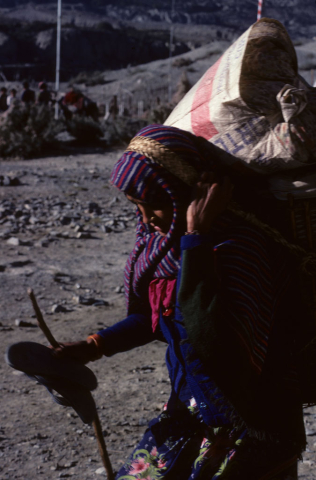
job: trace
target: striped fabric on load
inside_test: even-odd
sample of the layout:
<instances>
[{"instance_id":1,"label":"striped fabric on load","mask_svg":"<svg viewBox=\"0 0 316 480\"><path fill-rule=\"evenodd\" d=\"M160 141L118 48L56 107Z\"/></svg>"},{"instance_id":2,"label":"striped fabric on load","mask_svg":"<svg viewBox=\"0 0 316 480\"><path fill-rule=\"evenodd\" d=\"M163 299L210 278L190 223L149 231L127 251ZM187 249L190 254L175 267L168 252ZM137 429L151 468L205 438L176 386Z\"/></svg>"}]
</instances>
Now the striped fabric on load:
<instances>
[{"instance_id":1,"label":"striped fabric on load","mask_svg":"<svg viewBox=\"0 0 316 480\"><path fill-rule=\"evenodd\" d=\"M227 315L227 319L247 351L254 369L260 374L267 354L268 342L275 319L278 314L278 307L287 290L290 277L289 270L283 255L271 260L271 250L267 238L255 228L244 224L240 225L236 224L229 226L222 218L217 229L216 241L217 245L214 249L216 253L216 262L226 277L222 279L220 291L223 308Z\"/></svg>"}]
</instances>

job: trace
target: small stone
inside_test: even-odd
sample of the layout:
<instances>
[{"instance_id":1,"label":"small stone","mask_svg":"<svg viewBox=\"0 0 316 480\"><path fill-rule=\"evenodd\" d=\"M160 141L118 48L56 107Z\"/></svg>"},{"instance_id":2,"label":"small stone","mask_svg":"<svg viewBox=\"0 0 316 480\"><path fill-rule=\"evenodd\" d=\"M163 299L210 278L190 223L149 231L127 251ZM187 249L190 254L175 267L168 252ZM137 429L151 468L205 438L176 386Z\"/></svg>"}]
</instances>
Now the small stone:
<instances>
[{"instance_id":1,"label":"small stone","mask_svg":"<svg viewBox=\"0 0 316 480\"><path fill-rule=\"evenodd\" d=\"M81 232L77 233L76 237L79 239L87 239L91 238L91 234L87 232Z\"/></svg>"},{"instance_id":2,"label":"small stone","mask_svg":"<svg viewBox=\"0 0 316 480\"><path fill-rule=\"evenodd\" d=\"M63 238L68 238L69 236L69 231L64 231L66 232L61 232L57 234L58 237Z\"/></svg>"},{"instance_id":3,"label":"small stone","mask_svg":"<svg viewBox=\"0 0 316 480\"><path fill-rule=\"evenodd\" d=\"M10 179L10 185L12 186L16 186L21 185L21 184L20 180L16 177L14 177Z\"/></svg>"},{"instance_id":4,"label":"small stone","mask_svg":"<svg viewBox=\"0 0 316 480\"><path fill-rule=\"evenodd\" d=\"M37 327L37 325L31 322L28 322L20 319L16 319L15 321L15 325L19 327Z\"/></svg>"},{"instance_id":5,"label":"small stone","mask_svg":"<svg viewBox=\"0 0 316 480\"><path fill-rule=\"evenodd\" d=\"M20 244L20 240L16 237L11 237L7 240L7 244L14 246L19 246Z\"/></svg>"},{"instance_id":6,"label":"small stone","mask_svg":"<svg viewBox=\"0 0 316 480\"><path fill-rule=\"evenodd\" d=\"M105 224L105 226L110 227L115 225L115 220L108 220Z\"/></svg>"},{"instance_id":7,"label":"small stone","mask_svg":"<svg viewBox=\"0 0 316 480\"><path fill-rule=\"evenodd\" d=\"M68 309L65 307L59 304L54 304L51 309L52 313L63 313L68 312Z\"/></svg>"},{"instance_id":8,"label":"small stone","mask_svg":"<svg viewBox=\"0 0 316 480\"><path fill-rule=\"evenodd\" d=\"M10 177L6 176L1 176L1 185L5 186L9 186L11 182Z\"/></svg>"},{"instance_id":9,"label":"small stone","mask_svg":"<svg viewBox=\"0 0 316 480\"><path fill-rule=\"evenodd\" d=\"M42 239L34 243L34 246L39 247L43 247L47 248L49 245L49 241L46 239Z\"/></svg>"},{"instance_id":10,"label":"small stone","mask_svg":"<svg viewBox=\"0 0 316 480\"><path fill-rule=\"evenodd\" d=\"M22 223L26 225L29 221L29 217L28 215L24 215L20 217L19 218L19 222Z\"/></svg>"},{"instance_id":11,"label":"small stone","mask_svg":"<svg viewBox=\"0 0 316 480\"><path fill-rule=\"evenodd\" d=\"M99 468L94 472L98 475L106 474L105 473L105 468L103 467L101 467Z\"/></svg>"},{"instance_id":12,"label":"small stone","mask_svg":"<svg viewBox=\"0 0 316 480\"><path fill-rule=\"evenodd\" d=\"M84 305L92 305L93 303L93 299L88 298L81 295L80 295L73 297L74 301L79 304Z\"/></svg>"},{"instance_id":13,"label":"small stone","mask_svg":"<svg viewBox=\"0 0 316 480\"><path fill-rule=\"evenodd\" d=\"M138 422L138 425L141 426L147 426L148 422L147 419L143 418L140 418Z\"/></svg>"},{"instance_id":14,"label":"small stone","mask_svg":"<svg viewBox=\"0 0 316 480\"><path fill-rule=\"evenodd\" d=\"M106 225L101 225L100 227L101 231L105 233L108 233L112 232L112 228L110 226Z\"/></svg>"},{"instance_id":15,"label":"small stone","mask_svg":"<svg viewBox=\"0 0 316 480\"><path fill-rule=\"evenodd\" d=\"M96 307L97 306L108 306L110 305L109 302L101 299L99 300L95 300L93 304L92 305Z\"/></svg>"},{"instance_id":16,"label":"small stone","mask_svg":"<svg viewBox=\"0 0 316 480\"><path fill-rule=\"evenodd\" d=\"M65 216L60 218L60 223L63 225L70 225L72 219L70 218L72 217Z\"/></svg>"},{"instance_id":17,"label":"small stone","mask_svg":"<svg viewBox=\"0 0 316 480\"><path fill-rule=\"evenodd\" d=\"M90 202L88 206L89 213L95 213L99 214L101 213L101 209L99 205L98 204L94 202Z\"/></svg>"},{"instance_id":18,"label":"small stone","mask_svg":"<svg viewBox=\"0 0 316 480\"><path fill-rule=\"evenodd\" d=\"M119 198L115 196L112 200L111 199L110 205L112 205L119 202Z\"/></svg>"},{"instance_id":19,"label":"small stone","mask_svg":"<svg viewBox=\"0 0 316 480\"><path fill-rule=\"evenodd\" d=\"M24 267L29 264L33 262L30 260L26 260L24 261L14 261L10 263L10 266L13 268L19 268Z\"/></svg>"},{"instance_id":20,"label":"small stone","mask_svg":"<svg viewBox=\"0 0 316 480\"><path fill-rule=\"evenodd\" d=\"M5 240L9 238L11 234L11 231L9 230L5 230L7 231L0 232L0 238L3 238Z\"/></svg>"}]
</instances>

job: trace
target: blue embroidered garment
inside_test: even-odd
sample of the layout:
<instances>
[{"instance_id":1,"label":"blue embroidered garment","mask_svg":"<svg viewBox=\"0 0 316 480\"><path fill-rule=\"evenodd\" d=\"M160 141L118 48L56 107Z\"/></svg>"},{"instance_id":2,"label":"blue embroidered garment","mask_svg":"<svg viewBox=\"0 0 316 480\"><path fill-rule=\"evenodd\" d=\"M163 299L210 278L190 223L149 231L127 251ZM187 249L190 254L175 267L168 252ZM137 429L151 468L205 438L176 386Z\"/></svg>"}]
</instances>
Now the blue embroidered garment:
<instances>
[{"instance_id":1,"label":"blue embroidered garment","mask_svg":"<svg viewBox=\"0 0 316 480\"><path fill-rule=\"evenodd\" d=\"M199 408L204 421L207 425L215 427L230 424L224 415L225 405L216 406L209 402L207 392L213 391L216 387L213 382L205 373L202 365L197 356L191 355L191 363L187 364L186 357L191 347L187 340L186 332L183 325L182 316L177 302L174 315L166 317L160 314L159 329L153 334L150 317L134 314L113 326L98 332L104 339L106 345L105 354L109 356L148 343L156 339L166 341L168 345L166 356L166 362L172 386L171 396L168 403L170 411L172 411L172 405L176 405L178 401L185 403L193 397ZM198 238L200 242L210 241L210 237L205 235L197 237L188 236L183 238L185 249L197 244ZM181 268L177 277L181 279ZM179 288L179 279L176 287Z\"/></svg>"}]
</instances>

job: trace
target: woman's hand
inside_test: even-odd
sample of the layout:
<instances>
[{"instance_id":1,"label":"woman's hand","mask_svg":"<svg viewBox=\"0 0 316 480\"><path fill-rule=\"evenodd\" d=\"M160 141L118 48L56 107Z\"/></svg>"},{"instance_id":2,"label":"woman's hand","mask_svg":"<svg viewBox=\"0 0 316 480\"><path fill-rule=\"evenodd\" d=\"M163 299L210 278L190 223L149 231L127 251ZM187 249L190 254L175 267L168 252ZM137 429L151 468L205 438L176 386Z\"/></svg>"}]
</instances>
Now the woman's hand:
<instances>
[{"instance_id":1,"label":"woman's hand","mask_svg":"<svg viewBox=\"0 0 316 480\"><path fill-rule=\"evenodd\" d=\"M74 360L80 363L85 364L96 359L96 346L94 342L84 341L80 341L78 342L60 343L58 348L53 348L53 353L56 357L61 358L65 358L69 359Z\"/></svg>"},{"instance_id":2,"label":"woman's hand","mask_svg":"<svg viewBox=\"0 0 316 480\"><path fill-rule=\"evenodd\" d=\"M187 209L187 231L190 232L195 230L201 233L208 233L214 221L226 208L232 196L233 185L228 177L224 177L219 184L215 179L215 173L206 172L201 175L201 180L197 183L195 191L195 197Z\"/></svg>"}]
</instances>

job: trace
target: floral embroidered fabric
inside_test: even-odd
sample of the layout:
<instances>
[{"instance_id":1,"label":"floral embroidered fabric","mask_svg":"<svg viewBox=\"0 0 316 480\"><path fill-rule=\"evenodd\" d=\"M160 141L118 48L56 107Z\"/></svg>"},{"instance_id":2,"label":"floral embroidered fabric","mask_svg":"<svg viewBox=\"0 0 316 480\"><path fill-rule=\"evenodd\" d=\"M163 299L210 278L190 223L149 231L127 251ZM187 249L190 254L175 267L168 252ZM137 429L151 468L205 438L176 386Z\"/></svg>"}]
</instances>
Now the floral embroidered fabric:
<instances>
[{"instance_id":1,"label":"floral embroidered fabric","mask_svg":"<svg viewBox=\"0 0 316 480\"><path fill-rule=\"evenodd\" d=\"M216 427L208 427L203 421L195 399L191 398L185 405L180 402L170 410L168 403L158 418L151 421L141 441L134 450L125 464L116 475L116 480L135 480L139 479L154 480L297 480L297 456L289 457L289 453L283 445L269 444L249 438L247 432L235 429L230 426Z\"/></svg>"},{"instance_id":2,"label":"floral embroidered fabric","mask_svg":"<svg viewBox=\"0 0 316 480\"><path fill-rule=\"evenodd\" d=\"M131 480L135 479L158 480L167 479L178 480L207 478L211 480L221 477L227 465L234 457L236 450L243 440L245 432L238 432L230 427L223 427L215 428L207 427L203 421L194 398L190 398L187 408L179 404L180 408L172 412L166 407L159 417L151 421L143 438L126 463L120 470L116 477L117 480ZM203 476L207 473L207 477Z\"/></svg>"}]
</instances>

